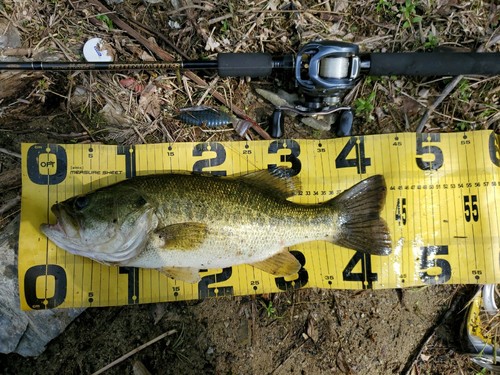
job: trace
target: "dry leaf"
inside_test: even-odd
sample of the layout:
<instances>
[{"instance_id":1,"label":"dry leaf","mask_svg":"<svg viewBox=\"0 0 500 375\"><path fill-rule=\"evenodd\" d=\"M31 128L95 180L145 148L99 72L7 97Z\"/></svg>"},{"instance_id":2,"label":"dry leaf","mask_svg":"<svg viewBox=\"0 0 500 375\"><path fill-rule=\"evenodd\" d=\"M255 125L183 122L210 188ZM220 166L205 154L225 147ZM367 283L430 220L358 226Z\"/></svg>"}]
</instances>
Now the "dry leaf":
<instances>
[{"instance_id":1,"label":"dry leaf","mask_svg":"<svg viewBox=\"0 0 500 375\"><path fill-rule=\"evenodd\" d=\"M306 332L309 338L315 343L316 343L319 337L319 335L318 331L316 327L316 320L311 316L310 315L308 320Z\"/></svg>"},{"instance_id":2,"label":"dry leaf","mask_svg":"<svg viewBox=\"0 0 500 375\"><path fill-rule=\"evenodd\" d=\"M115 60L116 56L116 52L111 43L104 41L97 46L97 47L101 53L102 53L106 56L110 57L113 60Z\"/></svg>"},{"instance_id":3,"label":"dry leaf","mask_svg":"<svg viewBox=\"0 0 500 375\"><path fill-rule=\"evenodd\" d=\"M425 354L422 353L420 356L421 360L425 362L427 362L430 358L432 356Z\"/></svg>"},{"instance_id":4,"label":"dry leaf","mask_svg":"<svg viewBox=\"0 0 500 375\"><path fill-rule=\"evenodd\" d=\"M145 51L144 50L140 56L140 59L143 61L156 61L155 58Z\"/></svg>"},{"instance_id":5,"label":"dry leaf","mask_svg":"<svg viewBox=\"0 0 500 375\"><path fill-rule=\"evenodd\" d=\"M215 40L212 36L209 36L209 37L206 43L205 50L210 51L215 51L220 47L220 43Z\"/></svg>"},{"instance_id":6,"label":"dry leaf","mask_svg":"<svg viewBox=\"0 0 500 375\"><path fill-rule=\"evenodd\" d=\"M113 125L122 126L130 123L130 118L126 117L125 113L123 109L118 103L108 102L102 109L99 113L102 115L108 124Z\"/></svg>"},{"instance_id":7,"label":"dry leaf","mask_svg":"<svg viewBox=\"0 0 500 375\"><path fill-rule=\"evenodd\" d=\"M144 85L135 79L131 77L128 77L123 79L119 80L119 84L124 88L135 91L137 93L141 93L144 89Z\"/></svg>"},{"instance_id":8,"label":"dry leaf","mask_svg":"<svg viewBox=\"0 0 500 375\"><path fill-rule=\"evenodd\" d=\"M144 89L139 100L139 110L144 114L150 115L155 118L159 117L161 113L161 109L159 95L157 87L153 84L148 84Z\"/></svg>"},{"instance_id":9,"label":"dry leaf","mask_svg":"<svg viewBox=\"0 0 500 375\"><path fill-rule=\"evenodd\" d=\"M348 8L349 4L350 3L346 0L339 0L341 1L336 1L334 7L334 11L335 13L339 13L344 11Z\"/></svg>"},{"instance_id":10,"label":"dry leaf","mask_svg":"<svg viewBox=\"0 0 500 375\"><path fill-rule=\"evenodd\" d=\"M404 97L402 106L405 113L412 115L417 114L422 107L421 106L417 101L413 99L408 97Z\"/></svg>"}]
</instances>

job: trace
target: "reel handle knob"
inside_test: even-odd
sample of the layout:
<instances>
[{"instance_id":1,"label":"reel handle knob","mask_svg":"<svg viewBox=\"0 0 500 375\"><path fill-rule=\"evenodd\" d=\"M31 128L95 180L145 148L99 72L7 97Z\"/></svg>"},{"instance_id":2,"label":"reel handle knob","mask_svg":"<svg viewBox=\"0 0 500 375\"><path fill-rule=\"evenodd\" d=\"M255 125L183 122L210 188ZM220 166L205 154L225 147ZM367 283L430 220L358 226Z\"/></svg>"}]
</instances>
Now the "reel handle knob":
<instances>
[{"instance_id":1,"label":"reel handle knob","mask_svg":"<svg viewBox=\"0 0 500 375\"><path fill-rule=\"evenodd\" d=\"M280 109L275 109L273 112L271 119L271 130L270 134L272 138L280 138L283 136L284 124L284 114L282 110Z\"/></svg>"}]
</instances>

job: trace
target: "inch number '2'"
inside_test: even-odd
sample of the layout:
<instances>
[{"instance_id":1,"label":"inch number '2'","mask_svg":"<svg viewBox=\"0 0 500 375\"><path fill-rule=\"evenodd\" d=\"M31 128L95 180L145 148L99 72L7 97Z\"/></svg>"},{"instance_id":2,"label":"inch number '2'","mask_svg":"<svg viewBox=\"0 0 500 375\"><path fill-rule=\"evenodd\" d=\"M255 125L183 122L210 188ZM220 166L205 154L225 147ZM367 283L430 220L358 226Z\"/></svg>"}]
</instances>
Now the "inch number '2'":
<instances>
[{"instance_id":1,"label":"inch number '2'","mask_svg":"<svg viewBox=\"0 0 500 375\"><path fill-rule=\"evenodd\" d=\"M220 282L227 281L232 275L232 268L230 267L221 269L223 270L219 273L210 275L202 277L202 278L198 284L198 290L199 300L207 297L226 296L232 296L234 293L233 286L227 286L221 287L211 286L211 284L215 284Z\"/></svg>"},{"instance_id":2,"label":"inch number '2'","mask_svg":"<svg viewBox=\"0 0 500 375\"><path fill-rule=\"evenodd\" d=\"M209 152L211 151L216 153L216 156L214 158L199 160L194 163L193 168L193 172L202 172L206 168L222 165L226 159L226 151L223 145L217 142L210 142L206 143L202 143L195 145L194 150L193 148L192 156L202 156L204 152ZM226 176L227 172L223 170L218 170L216 171L210 171L211 175L222 176Z\"/></svg>"}]
</instances>

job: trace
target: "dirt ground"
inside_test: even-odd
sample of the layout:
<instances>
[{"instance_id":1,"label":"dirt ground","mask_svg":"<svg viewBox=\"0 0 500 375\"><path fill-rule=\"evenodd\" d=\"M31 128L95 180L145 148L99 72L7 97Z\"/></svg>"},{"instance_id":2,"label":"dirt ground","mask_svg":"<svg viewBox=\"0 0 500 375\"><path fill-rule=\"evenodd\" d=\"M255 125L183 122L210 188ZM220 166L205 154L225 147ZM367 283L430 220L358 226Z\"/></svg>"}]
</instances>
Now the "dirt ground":
<instances>
[{"instance_id":1,"label":"dirt ground","mask_svg":"<svg viewBox=\"0 0 500 375\"><path fill-rule=\"evenodd\" d=\"M110 374L132 373L133 362L139 359L151 373L167 374L440 374L475 373L457 347L460 324L458 304L452 309L451 319L441 324L453 300L466 301L465 287L440 286L405 291L395 290L351 292L341 291L307 290L256 298L209 299L201 302L132 306L117 308L88 309L59 337L51 342L46 351L35 359L26 359L16 355L0 356L3 373L10 374L54 373L77 374L94 372L131 350L167 331L175 329L176 333L154 344L110 370ZM271 300L276 311L271 317L261 303L268 304ZM428 337L432 339L422 348Z\"/></svg>"},{"instance_id":2,"label":"dirt ground","mask_svg":"<svg viewBox=\"0 0 500 375\"><path fill-rule=\"evenodd\" d=\"M0 372L6 374L75 374L95 372L124 354L170 330L176 331L127 359L106 373L131 373L139 360L152 374L484 374L488 372L472 366L460 340L464 309L475 289L470 286L440 285L412 289L392 290L335 291L310 289L263 296L208 299L203 301L88 309L36 358L24 358L16 354L0 355ZM214 58L216 52L269 52L275 54L294 53L302 44L318 38L358 43L363 51L424 51L440 46L473 51L481 47L498 52L499 8L495 1L382 1L251 1L220 4L204 1L162 1L158 3L129 0L111 7L104 1L64 1L0 0L0 31L13 42L0 55L19 60L81 60L83 42L96 35L106 40L119 61L164 59L167 52L176 59ZM203 84L174 72L145 71L109 73L0 72L0 147L6 150L0 153L0 228L19 213L20 175L20 142L96 142L125 144L182 141L241 140L234 131L212 132L205 128L185 126L173 117L179 107L206 105L235 111L239 108L266 130L272 106L257 96L255 88L294 90L292 82L279 74L267 79L220 78L208 71L198 74L226 100L222 104ZM395 77L363 79L345 99L356 111L354 135L415 131L424 113L445 90L450 78L425 79ZM459 83L429 117L424 132L441 132L499 128L499 77L468 77ZM287 116L284 135L289 138L329 138L334 134L311 129ZM262 139L262 133L249 131L251 139Z\"/></svg>"}]
</instances>

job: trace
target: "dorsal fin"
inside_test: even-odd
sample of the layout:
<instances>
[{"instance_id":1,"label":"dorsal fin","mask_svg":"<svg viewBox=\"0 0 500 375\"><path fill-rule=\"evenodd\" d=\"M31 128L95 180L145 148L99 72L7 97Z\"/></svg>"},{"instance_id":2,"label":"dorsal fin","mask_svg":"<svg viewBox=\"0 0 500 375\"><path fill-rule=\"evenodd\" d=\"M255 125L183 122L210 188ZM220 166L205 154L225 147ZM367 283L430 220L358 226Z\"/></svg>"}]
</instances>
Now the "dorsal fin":
<instances>
[{"instance_id":1,"label":"dorsal fin","mask_svg":"<svg viewBox=\"0 0 500 375\"><path fill-rule=\"evenodd\" d=\"M285 199L298 194L298 191L301 190L301 184L300 179L296 176L290 176L290 169L282 167L273 167L275 168L261 170L244 174L236 174L228 176L215 176L208 172L203 171L201 172L179 171L175 170L168 174L193 175L201 176L207 178L216 178L238 180L244 183L255 187L265 192L270 195L277 197L281 199Z\"/></svg>"},{"instance_id":2,"label":"dorsal fin","mask_svg":"<svg viewBox=\"0 0 500 375\"><path fill-rule=\"evenodd\" d=\"M299 178L295 176L289 176L289 169L278 167L270 170L261 170L244 175L235 177L239 179L243 182L249 185L254 186L264 191L269 194L280 198L285 199L297 194L301 187Z\"/></svg>"}]
</instances>

